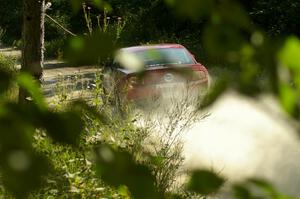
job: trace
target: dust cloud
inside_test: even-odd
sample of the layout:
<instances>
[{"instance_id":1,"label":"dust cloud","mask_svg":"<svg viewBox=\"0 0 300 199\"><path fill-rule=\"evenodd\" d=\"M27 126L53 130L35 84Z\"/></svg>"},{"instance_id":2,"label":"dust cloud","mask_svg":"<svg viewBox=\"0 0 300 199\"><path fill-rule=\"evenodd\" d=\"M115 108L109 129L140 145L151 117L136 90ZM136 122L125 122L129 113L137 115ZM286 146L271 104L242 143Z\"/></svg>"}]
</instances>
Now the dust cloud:
<instances>
[{"instance_id":1,"label":"dust cloud","mask_svg":"<svg viewBox=\"0 0 300 199\"><path fill-rule=\"evenodd\" d=\"M214 171L225 177L230 182L234 182L241 181L249 177L259 177L271 181L281 192L296 196L300 196L300 145L299 136L287 117L280 109L276 100L269 96L260 97L260 100L255 100L245 97L233 92L228 92L213 105L209 110L210 116L192 125L189 131L184 134L183 139L184 143L185 169L206 168Z\"/></svg>"}]
</instances>

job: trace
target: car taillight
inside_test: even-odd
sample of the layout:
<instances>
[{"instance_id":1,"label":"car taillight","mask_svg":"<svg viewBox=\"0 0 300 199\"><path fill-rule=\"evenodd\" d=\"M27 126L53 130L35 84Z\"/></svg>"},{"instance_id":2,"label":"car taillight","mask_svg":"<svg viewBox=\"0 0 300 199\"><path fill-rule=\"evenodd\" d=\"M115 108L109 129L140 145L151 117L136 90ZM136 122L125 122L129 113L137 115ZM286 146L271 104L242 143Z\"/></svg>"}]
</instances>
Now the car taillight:
<instances>
[{"instance_id":1,"label":"car taillight","mask_svg":"<svg viewBox=\"0 0 300 199\"><path fill-rule=\"evenodd\" d=\"M193 80L197 80L206 78L206 73L203 71L194 71L193 74Z\"/></svg>"}]
</instances>

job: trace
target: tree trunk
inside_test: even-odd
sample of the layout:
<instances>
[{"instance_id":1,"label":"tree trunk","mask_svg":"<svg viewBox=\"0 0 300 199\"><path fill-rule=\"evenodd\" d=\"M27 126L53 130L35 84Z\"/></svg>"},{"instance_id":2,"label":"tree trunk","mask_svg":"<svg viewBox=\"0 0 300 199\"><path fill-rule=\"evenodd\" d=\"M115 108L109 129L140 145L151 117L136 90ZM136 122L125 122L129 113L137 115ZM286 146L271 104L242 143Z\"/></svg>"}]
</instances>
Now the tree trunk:
<instances>
[{"instance_id":1,"label":"tree trunk","mask_svg":"<svg viewBox=\"0 0 300 199\"><path fill-rule=\"evenodd\" d=\"M35 77L38 81L42 78L44 55L44 14L45 0L23 0L23 28L22 43L23 41L22 56L21 71L29 73ZM26 103L27 93L23 89L19 89L19 103Z\"/></svg>"}]
</instances>

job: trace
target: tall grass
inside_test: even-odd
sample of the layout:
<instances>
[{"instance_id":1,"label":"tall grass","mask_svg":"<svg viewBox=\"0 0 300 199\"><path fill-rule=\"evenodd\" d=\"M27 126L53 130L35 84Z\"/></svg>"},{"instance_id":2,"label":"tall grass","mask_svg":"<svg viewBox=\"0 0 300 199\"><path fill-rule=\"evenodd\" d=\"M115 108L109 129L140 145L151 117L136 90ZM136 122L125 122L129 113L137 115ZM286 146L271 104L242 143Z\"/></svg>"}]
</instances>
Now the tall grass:
<instances>
[{"instance_id":1,"label":"tall grass","mask_svg":"<svg viewBox=\"0 0 300 199\"><path fill-rule=\"evenodd\" d=\"M13 75L14 76L16 75L18 71L16 67L17 59L16 57L9 56L5 56L0 53L0 70L5 71ZM15 82L11 82L11 84L8 90L3 93L5 94L0 95L0 99L2 98L6 99L10 101L16 101L18 96L18 87L16 83Z\"/></svg>"},{"instance_id":2,"label":"tall grass","mask_svg":"<svg viewBox=\"0 0 300 199\"><path fill-rule=\"evenodd\" d=\"M90 93L85 100L101 113L105 113L109 120L109 124L105 125L98 119L88 114L82 115L86 127L81 138L79 150L75 150L65 146L60 146L53 144L43 131L38 131L35 136L35 148L42 153L47 155L52 162L54 172L51 173L44 182L44 188L37 192L32 194L30 198L55 198L59 197L64 198L130 198L130 194L123 187L116 188L110 187L103 183L95 173L93 166L93 157L90 150L101 143L107 143L127 151L134 155L137 162L147 165L152 171L156 178L156 187L163 196L167 197L169 192L177 192L181 193L180 186L177 181L182 163L184 159L182 155L182 144L179 136L196 120L200 118L198 113L192 110L188 111L190 104L186 104L187 100L181 100L175 104L169 109L161 110L157 113L136 109L135 104L127 103L117 105L127 107L115 107L116 104L109 102L112 100L105 100L105 95L102 88L101 71L98 71L95 75L94 81L88 84L83 82L80 83L87 86L82 87L80 92ZM66 85L65 78L60 78L61 80L56 84L58 100L51 102L53 107L58 111L68 107L69 100L73 101L70 94L78 87ZM79 74L72 83L75 84L81 81ZM122 113L118 114L121 109Z\"/></svg>"}]
</instances>

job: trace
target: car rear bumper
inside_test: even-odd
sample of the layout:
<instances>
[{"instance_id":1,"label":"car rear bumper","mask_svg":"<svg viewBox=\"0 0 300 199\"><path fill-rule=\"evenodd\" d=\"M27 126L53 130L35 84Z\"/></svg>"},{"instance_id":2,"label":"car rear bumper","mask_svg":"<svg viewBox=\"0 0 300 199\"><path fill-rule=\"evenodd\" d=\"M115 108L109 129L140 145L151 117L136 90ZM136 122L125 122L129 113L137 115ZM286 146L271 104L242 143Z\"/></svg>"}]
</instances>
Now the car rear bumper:
<instances>
[{"instance_id":1,"label":"car rear bumper","mask_svg":"<svg viewBox=\"0 0 300 199\"><path fill-rule=\"evenodd\" d=\"M127 95L127 99L132 101L143 100L148 100L160 98L169 98L181 96L185 94L186 95L198 95L205 91L206 91L209 86L209 82L207 78L202 80L193 81L185 82L177 82L167 83L148 85L144 85L136 86L128 90Z\"/></svg>"}]
</instances>

